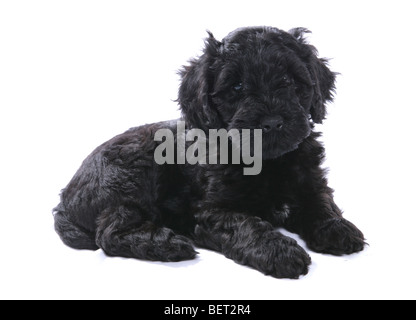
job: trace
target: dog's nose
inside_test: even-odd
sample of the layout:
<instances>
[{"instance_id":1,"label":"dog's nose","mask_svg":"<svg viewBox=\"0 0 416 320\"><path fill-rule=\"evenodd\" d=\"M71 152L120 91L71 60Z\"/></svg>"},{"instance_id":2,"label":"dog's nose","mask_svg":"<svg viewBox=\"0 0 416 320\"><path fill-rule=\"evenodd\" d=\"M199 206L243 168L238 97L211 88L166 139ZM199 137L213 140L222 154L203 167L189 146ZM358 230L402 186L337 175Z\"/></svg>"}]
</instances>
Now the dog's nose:
<instances>
[{"instance_id":1,"label":"dog's nose","mask_svg":"<svg viewBox=\"0 0 416 320\"><path fill-rule=\"evenodd\" d=\"M263 128L262 127L264 133L270 132L276 130L280 130L283 126L283 118L279 116L269 119L265 120L262 124Z\"/></svg>"}]
</instances>

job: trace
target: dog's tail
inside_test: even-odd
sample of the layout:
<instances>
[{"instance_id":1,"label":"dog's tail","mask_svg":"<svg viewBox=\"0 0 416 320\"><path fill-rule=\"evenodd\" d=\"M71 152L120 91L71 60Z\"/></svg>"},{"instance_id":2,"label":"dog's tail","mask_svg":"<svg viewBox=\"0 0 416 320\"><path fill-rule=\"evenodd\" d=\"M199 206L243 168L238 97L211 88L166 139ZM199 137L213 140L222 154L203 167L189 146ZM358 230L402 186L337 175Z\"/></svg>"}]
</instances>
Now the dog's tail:
<instances>
[{"instance_id":1,"label":"dog's tail","mask_svg":"<svg viewBox=\"0 0 416 320\"><path fill-rule=\"evenodd\" d=\"M55 222L55 229L58 234L63 242L67 245L73 248L78 249L82 249L97 250L98 248L95 241L95 233L89 231L81 227L73 222L69 220L63 209L60 203L53 211Z\"/></svg>"}]
</instances>

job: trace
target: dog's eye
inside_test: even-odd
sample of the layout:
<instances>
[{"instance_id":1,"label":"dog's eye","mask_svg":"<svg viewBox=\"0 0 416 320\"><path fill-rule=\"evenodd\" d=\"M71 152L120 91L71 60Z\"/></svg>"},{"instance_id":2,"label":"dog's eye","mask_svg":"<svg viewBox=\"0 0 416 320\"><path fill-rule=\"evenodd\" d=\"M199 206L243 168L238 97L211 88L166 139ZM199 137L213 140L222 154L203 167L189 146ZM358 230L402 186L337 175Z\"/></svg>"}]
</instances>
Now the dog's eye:
<instances>
[{"instance_id":1,"label":"dog's eye","mask_svg":"<svg viewBox=\"0 0 416 320\"><path fill-rule=\"evenodd\" d=\"M241 92L243 89L243 85L240 81L240 83L234 84L232 87L233 90L237 92Z\"/></svg>"},{"instance_id":2,"label":"dog's eye","mask_svg":"<svg viewBox=\"0 0 416 320\"><path fill-rule=\"evenodd\" d=\"M285 75L282 77L282 81L283 85L290 85L291 83L291 78L290 80L289 76Z\"/></svg>"}]
</instances>

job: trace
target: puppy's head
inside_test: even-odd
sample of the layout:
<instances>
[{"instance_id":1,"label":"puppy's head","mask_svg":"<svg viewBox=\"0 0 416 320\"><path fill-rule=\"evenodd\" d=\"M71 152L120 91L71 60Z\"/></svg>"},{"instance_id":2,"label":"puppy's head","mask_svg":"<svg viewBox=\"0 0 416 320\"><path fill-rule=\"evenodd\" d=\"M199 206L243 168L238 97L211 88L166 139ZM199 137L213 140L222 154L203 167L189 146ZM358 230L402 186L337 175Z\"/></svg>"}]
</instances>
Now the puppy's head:
<instances>
[{"instance_id":1,"label":"puppy's head","mask_svg":"<svg viewBox=\"0 0 416 320\"><path fill-rule=\"evenodd\" d=\"M263 159L274 158L293 150L311 133L312 122L321 123L326 114L325 103L331 100L336 75L329 70L324 59L319 59L314 47L306 43L303 35L309 31L303 28L297 28L286 32L270 27L253 27L236 29L220 42L215 39L211 33L206 40L204 52L198 59L194 59L181 71L182 81L179 91L178 101L184 118L188 126L204 130L213 129L263 129Z\"/></svg>"}]
</instances>

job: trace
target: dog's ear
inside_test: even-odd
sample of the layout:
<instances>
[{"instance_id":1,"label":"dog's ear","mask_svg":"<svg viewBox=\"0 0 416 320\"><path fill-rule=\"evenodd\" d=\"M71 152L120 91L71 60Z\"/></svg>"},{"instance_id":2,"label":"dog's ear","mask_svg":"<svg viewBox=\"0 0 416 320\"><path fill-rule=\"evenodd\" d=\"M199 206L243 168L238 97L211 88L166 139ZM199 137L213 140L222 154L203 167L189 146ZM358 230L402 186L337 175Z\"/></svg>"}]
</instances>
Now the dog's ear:
<instances>
[{"instance_id":1,"label":"dog's ear","mask_svg":"<svg viewBox=\"0 0 416 320\"><path fill-rule=\"evenodd\" d=\"M318 58L318 53L315 47L309 45L304 37L305 33L310 33L310 31L304 28L296 28L289 31L289 32L296 40L302 49L301 57L305 62L310 73L311 79L313 83L314 91L314 95L311 102L310 113L312 120L316 123L322 123L326 115L326 103L332 101L335 88L335 81L337 73L332 72L328 67L328 59Z\"/></svg>"},{"instance_id":2,"label":"dog's ear","mask_svg":"<svg viewBox=\"0 0 416 320\"><path fill-rule=\"evenodd\" d=\"M205 47L202 54L199 58L191 60L189 66L186 66L179 72L182 79L177 100L180 106L182 113L187 125L192 128L199 128L205 130L212 128L219 128L221 121L215 107L213 106L211 94L213 89L214 71L213 65L218 57L222 43L216 40L211 32L207 31L209 36L205 41Z\"/></svg>"},{"instance_id":3,"label":"dog's ear","mask_svg":"<svg viewBox=\"0 0 416 320\"><path fill-rule=\"evenodd\" d=\"M336 73L333 72L328 68L326 59L319 58L315 56L312 60L309 65L309 69L313 81L314 89L314 95L312 99L311 107L310 112L312 119L315 123L321 123L325 119L326 113L326 103L332 101L335 88L335 83Z\"/></svg>"}]
</instances>

